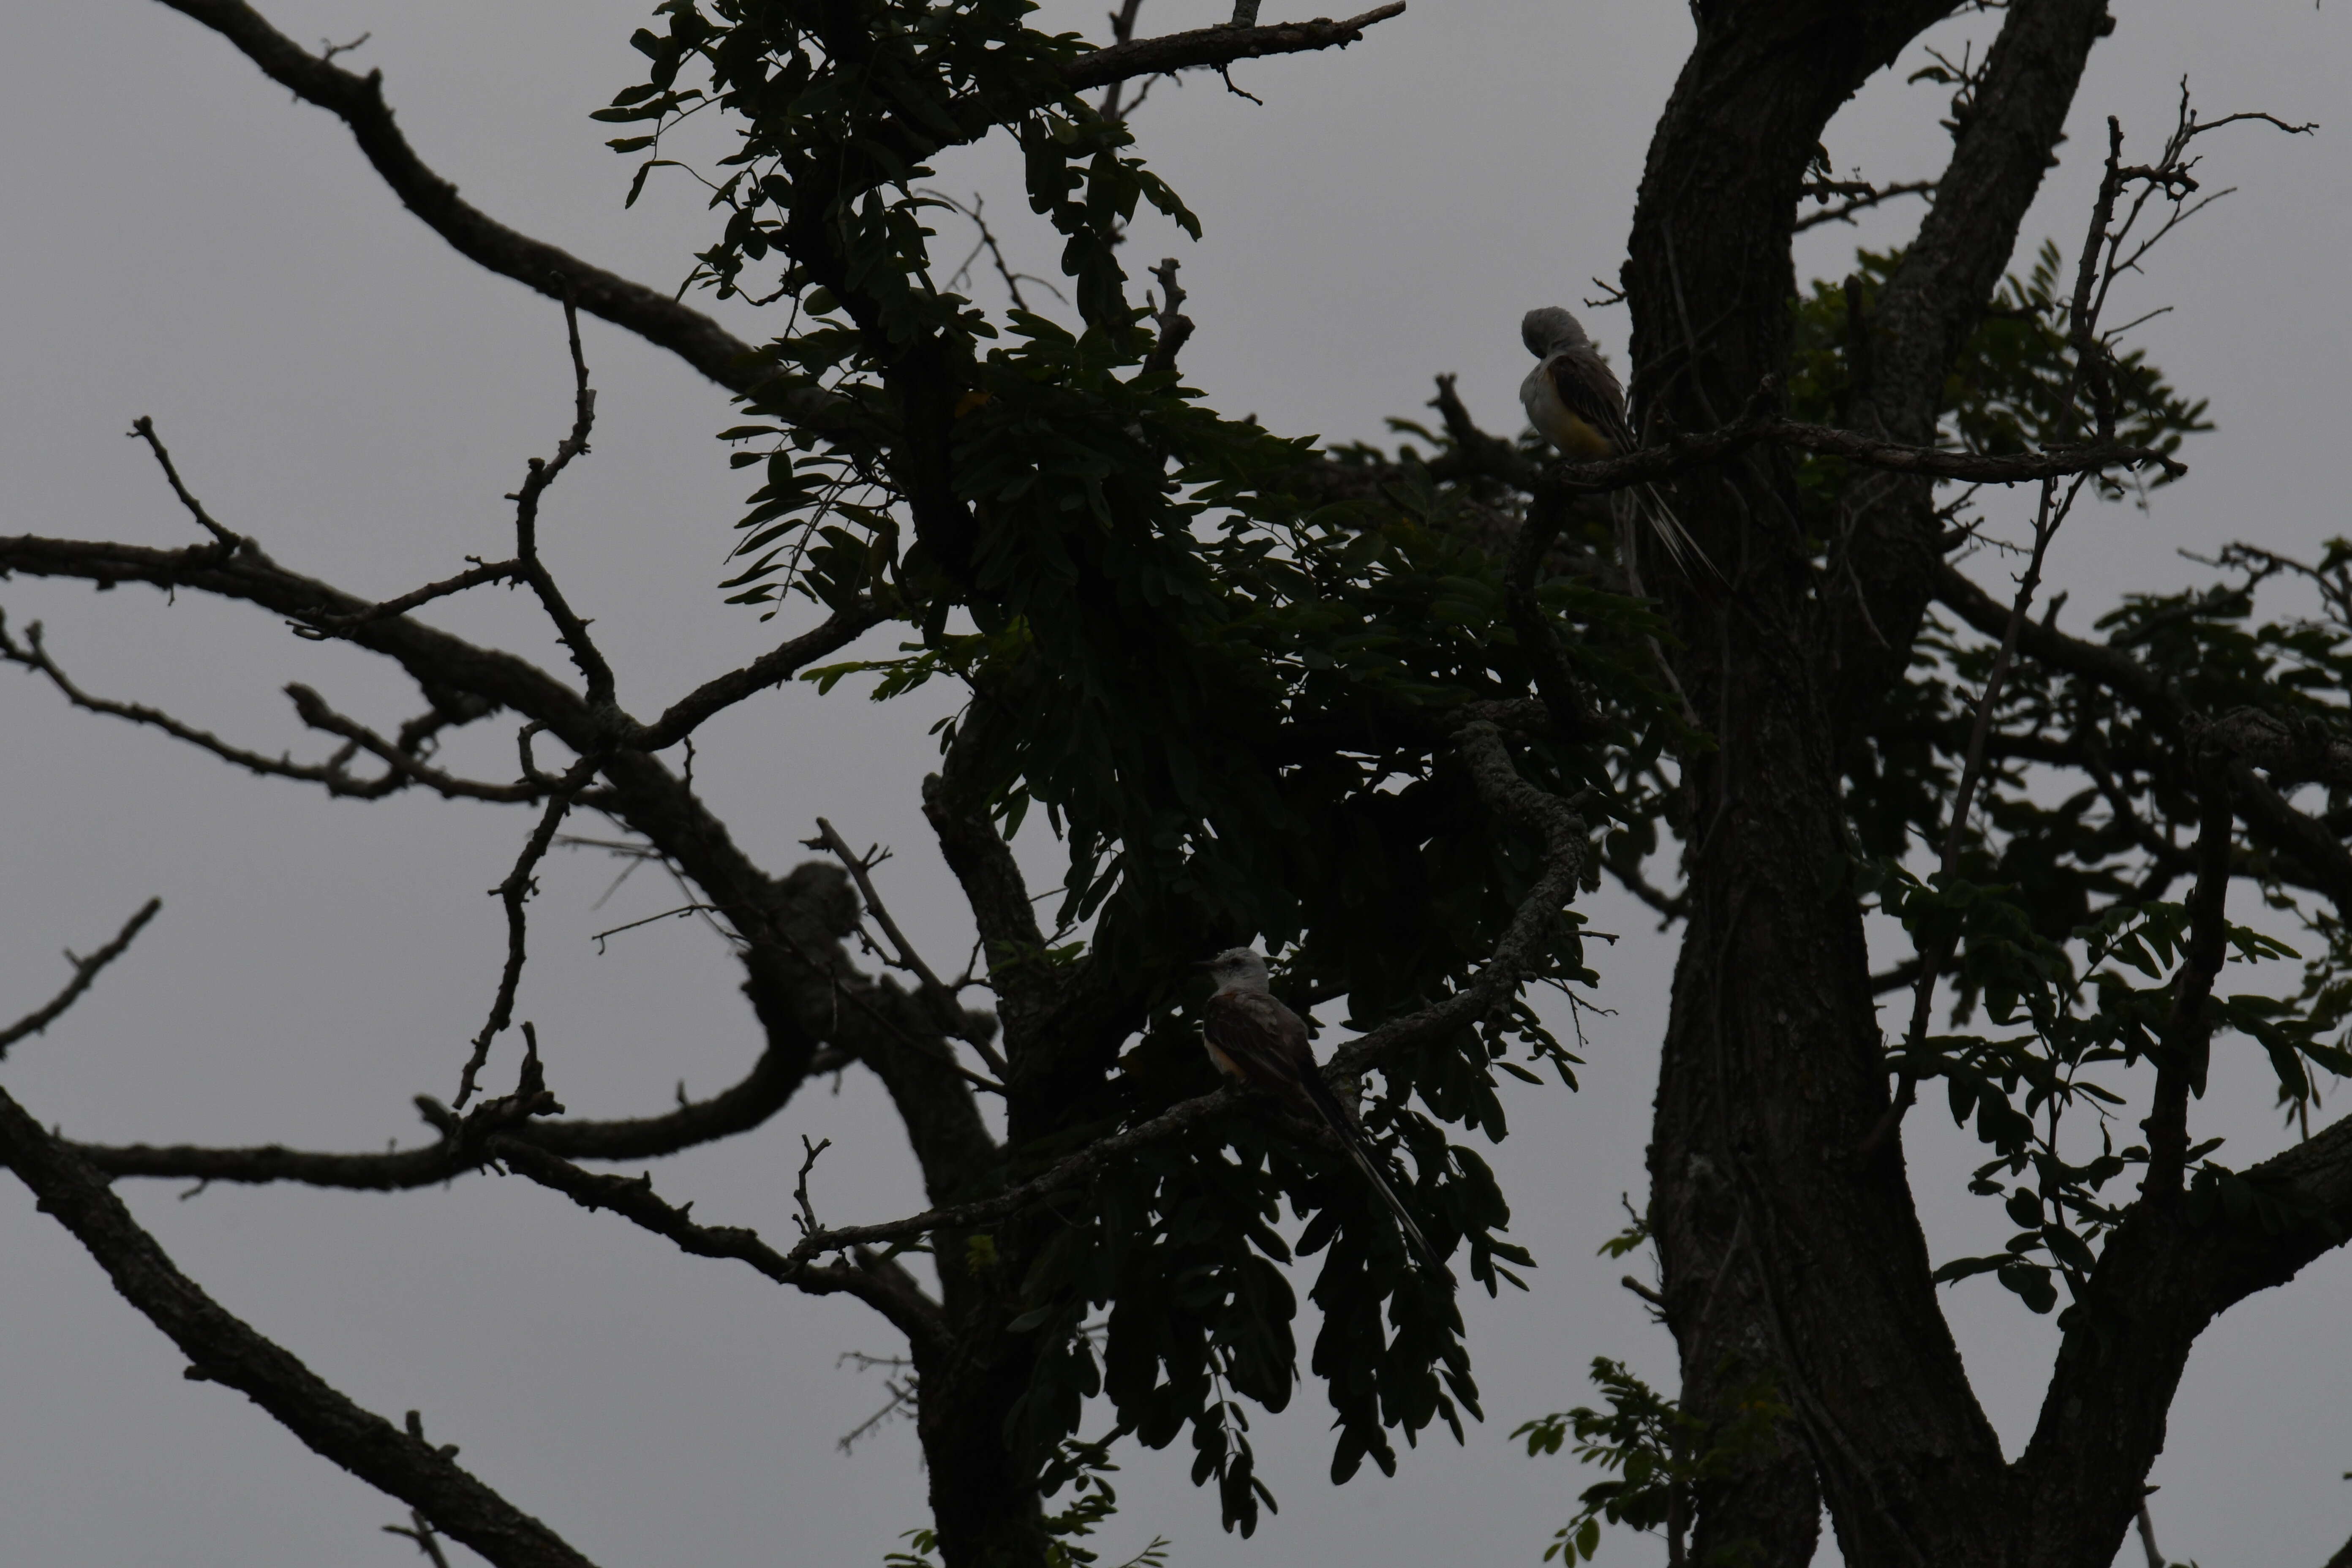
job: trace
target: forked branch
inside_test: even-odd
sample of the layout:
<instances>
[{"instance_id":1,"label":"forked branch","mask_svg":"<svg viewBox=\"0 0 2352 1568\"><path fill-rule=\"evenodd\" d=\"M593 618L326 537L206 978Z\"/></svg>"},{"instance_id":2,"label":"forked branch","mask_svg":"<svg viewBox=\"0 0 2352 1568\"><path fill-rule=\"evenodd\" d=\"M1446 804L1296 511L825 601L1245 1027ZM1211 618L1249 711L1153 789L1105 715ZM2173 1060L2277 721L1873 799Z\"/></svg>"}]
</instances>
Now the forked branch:
<instances>
[{"instance_id":1,"label":"forked branch","mask_svg":"<svg viewBox=\"0 0 2352 1568\"><path fill-rule=\"evenodd\" d=\"M107 1272L118 1291L173 1341L188 1359L190 1379L221 1384L245 1394L314 1451L417 1510L435 1529L460 1542L499 1568L593 1568L591 1563L545 1525L520 1510L457 1463L450 1455L358 1405L215 1300L180 1270L88 1162L43 1130L16 1100L0 1089L0 1158Z\"/></svg>"}]
</instances>

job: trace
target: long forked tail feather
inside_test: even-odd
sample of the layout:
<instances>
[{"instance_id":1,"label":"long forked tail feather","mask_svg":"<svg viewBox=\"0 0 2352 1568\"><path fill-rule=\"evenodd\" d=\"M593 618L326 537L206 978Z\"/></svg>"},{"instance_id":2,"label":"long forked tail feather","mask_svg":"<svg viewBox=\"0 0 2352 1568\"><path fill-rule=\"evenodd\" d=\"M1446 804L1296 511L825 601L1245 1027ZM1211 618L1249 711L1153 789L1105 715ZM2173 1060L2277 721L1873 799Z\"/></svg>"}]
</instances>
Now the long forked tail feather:
<instances>
[{"instance_id":1,"label":"long forked tail feather","mask_svg":"<svg viewBox=\"0 0 2352 1568\"><path fill-rule=\"evenodd\" d=\"M1722 575L1654 485L1639 485L1632 503L1654 531L1675 567L1687 576L1691 575L1691 562L1695 559L1720 582Z\"/></svg>"},{"instance_id":2,"label":"long forked tail feather","mask_svg":"<svg viewBox=\"0 0 2352 1568\"><path fill-rule=\"evenodd\" d=\"M1432 1274L1452 1286L1452 1276L1443 1266L1431 1245L1371 1156L1360 1132L1346 1114L1318 1072L1309 1072L1306 1081L1307 1095L1320 1116L1345 1144L1352 1159L1392 1214L1412 1249Z\"/></svg>"}]
</instances>

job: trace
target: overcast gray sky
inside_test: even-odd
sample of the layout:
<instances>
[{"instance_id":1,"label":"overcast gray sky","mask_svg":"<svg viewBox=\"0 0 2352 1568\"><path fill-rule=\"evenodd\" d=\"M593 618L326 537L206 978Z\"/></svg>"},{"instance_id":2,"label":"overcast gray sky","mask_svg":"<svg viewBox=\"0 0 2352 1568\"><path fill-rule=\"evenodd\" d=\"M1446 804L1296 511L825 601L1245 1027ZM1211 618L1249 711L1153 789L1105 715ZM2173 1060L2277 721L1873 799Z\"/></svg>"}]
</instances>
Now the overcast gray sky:
<instances>
[{"instance_id":1,"label":"overcast gray sky","mask_svg":"<svg viewBox=\"0 0 2352 1568\"><path fill-rule=\"evenodd\" d=\"M0 56L0 531L182 543L191 531L125 428L151 413L198 495L288 564L362 593L393 595L504 546L507 491L569 416L558 311L446 250L382 189L336 123L277 89L209 33L139 0L22 11ZM838 1357L893 1347L862 1308L802 1298L519 1183L477 1176L449 1190L383 1197L288 1190L125 1191L186 1269L364 1405L415 1408L488 1480L604 1563L872 1563L925 1518L915 1443L903 1423L837 1452L882 1391ZM13 826L0 848L0 1016L29 1008L151 893L164 914L66 1022L11 1053L6 1083L39 1116L89 1137L367 1148L419 1136L409 1097L448 1094L494 984L502 926L489 898L525 828L518 813L429 802L333 803L68 709L35 680L0 679L0 779ZM1138 122L1147 152L1208 225L1198 248L1146 225L1133 258L1185 257L1195 383L1285 432L1375 437L1448 370L1490 426L1515 426L1518 314L1616 274L1648 134L1691 34L1675 4L1419 1L1355 48L1235 69L1261 108L1205 79L1156 87ZM2346 13L2290 0L2121 5L2026 239L2079 243L2103 114L2152 145L2185 72L2209 114L2257 107L2327 127L2315 142L2245 128L2215 139L2205 173L2242 191L2168 245L2125 307L2178 306L2142 338L2221 425L2146 515L2113 508L2069 525L2052 564L2078 625L2125 587L2178 583L2176 551L2243 534L2305 550L2336 530L2347 197ZM1129 1455L1113 1553L1166 1534L1182 1568L1268 1562L1532 1563L1586 1478L1507 1444L1518 1420L1588 1398L1584 1365L1608 1353L1666 1380L1672 1349L1591 1253L1638 1192L1669 942L1637 909L1597 900L1596 922L1615 931L1583 1093L1514 1089L1515 1136L1496 1155L1541 1268L1529 1293L1467 1303L1488 1423L1334 1491L1320 1387L1256 1426L1262 1471L1284 1503L1250 1543L1223 1535L1180 1453ZM179 1357L14 1184L0 1184L0 1557L9 1563L271 1567L403 1563L394 1505L312 1456L233 1394L181 1380ZM653 284L675 282L711 225L688 183L656 179L635 211L587 112L636 77L633 0L271 0L268 15L299 39L357 37L425 158L505 221ZM664 355L591 322L598 439L548 503L546 550L643 711L774 639L714 592L742 488L710 436L730 420L723 397ZM2316 1566L2352 1530L2352 1376L2337 1327L2352 1270L2340 1257L2235 1312L2200 1346L2178 1401L2156 1514L2175 1558ZM559 1093L581 1114L634 1114L739 1075L755 1043L726 954L692 923L654 924L597 950L589 933L664 908L668 891L640 877L595 909L615 868L578 854L546 868L519 1015L538 1021ZM879 707L799 689L735 710L708 729L696 775L742 842L781 870L818 814L900 851L882 877L897 915L940 964L961 959L970 931L916 808L937 701ZM308 746L278 689L300 679L349 711L396 720L414 694L355 650L303 643L248 608L14 581L0 597L91 689L154 703L258 749ZM919 1194L877 1092L856 1076L807 1090L769 1131L662 1166L661 1189L710 1217L782 1232L798 1132L833 1137L814 1195L835 1223L907 1213ZM1989 1410L2013 1443L2030 1427L2052 1336L1982 1280L1947 1297ZM1886 179L1931 175L1946 149L1937 89L1900 86L1915 58L1832 126L1834 162ZM1958 1193L1974 1146L1923 1114L1911 1156L1937 1256L1984 1249L2007 1226ZM542 621L496 593L437 609L439 622L561 667ZM2210 1111L2242 1159L2277 1142L2264 1072L2234 1058ZM998 146L958 155L940 180L1025 218ZM1907 215L1807 237L1806 272L1842 276L1855 243L1898 243ZM1148 32L1222 19L1213 0L1147 0ZM1055 247L1016 226L1015 253L1045 272ZM1055 7L1069 26L1100 28L1098 1ZM1594 335L1622 351L1622 312L1599 311ZM1625 1563L1662 1555L1628 1537L1603 1549Z\"/></svg>"}]
</instances>

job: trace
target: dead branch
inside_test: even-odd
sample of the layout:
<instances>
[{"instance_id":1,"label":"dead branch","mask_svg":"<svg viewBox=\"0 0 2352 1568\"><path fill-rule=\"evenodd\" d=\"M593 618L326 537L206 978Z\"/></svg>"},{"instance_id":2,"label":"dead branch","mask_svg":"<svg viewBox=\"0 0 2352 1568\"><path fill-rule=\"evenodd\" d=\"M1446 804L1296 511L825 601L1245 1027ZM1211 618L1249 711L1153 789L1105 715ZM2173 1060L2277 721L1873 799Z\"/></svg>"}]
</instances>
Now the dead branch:
<instances>
[{"instance_id":1,"label":"dead branch","mask_svg":"<svg viewBox=\"0 0 2352 1568\"><path fill-rule=\"evenodd\" d=\"M526 954L527 934L526 900L536 890L535 868L549 848L577 793L593 774L598 761L584 757L568 771L560 786L550 793L541 818L507 878L489 892L502 900L508 926L508 950L494 1001L483 1029L475 1038L452 1106L461 1110L475 1090L477 1078L496 1036L508 1026Z\"/></svg>"},{"instance_id":2,"label":"dead branch","mask_svg":"<svg viewBox=\"0 0 2352 1568\"><path fill-rule=\"evenodd\" d=\"M104 969L125 952L144 927L160 911L161 899L151 898L123 926L113 940L84 958L68 950L64 955L75 971L73 978L52 1000L0 1031L0 1057L4 1057L10 1047L27 1037L40 1033L74 1005Z\"/></svg>"},{"instance_id":3,"label":"dead branch","mask_svg":"<svg viewBox=\"0 0 2352 1568\"><path fill-rule=\"evenodd\" d=\"M415 782L450 797L501 801L532 800L543 792L527 785L501 785L459 778L418 762L409 751L335 714L310 688L291 684L287 689L304 722L352 742L323 763L296 763L284 755L273 758L235 745L152 707L97 697L75 683L47 651L41 624L28 625L21 645L7 633L5 614L0 614L0 659L41 674L75 707L160 731L257 774L318 784L337 798L379 799ZM375 778L355 777L347 767L357 750L366 750L384 760L390 771ZM418 745L446 721L438 713L407 726L406 738Z\"/></svg>"},{"instance_id":4,"label":"dead branch","mask_svg":"<svg viewBox=\"0 0 2352 1568\"><path fill-rule=\"evenodd\" d=\"M667 296L583 261L559 248L505 226L459 197L457 187L424 164L397 126L383 96L381 71L358 75L301 47L241 0L163 0L173 9L223 37L275 81L306 101L331 111L346 123L370 163L406 206L455 249L484 268L555 299L574 298L581 308L677 354L710 380L737 393L751 393L769 379L752 349L707 317ZM820 426L839 422L839 401L824 394L787 394L786 413L797 422Z\"/></svg>"},{"instance_id":5,"label":"dead branch","mask_svg":"<svg viewBox=\"0 0 2352 1568\"><path fill-rule=\"evenodd\" d=\"M1855 214L1899 198L1915 195L1932 198L1937 185L1936 181L1900 182L1875 187L1864 182L1813 181L1800 188L1800 199L1811 198L1820 204L1814 211L1799 214L1791 231L1801 233L1811 227L1835 222L1852 224Z\"/></svg>"},{"instance_id":6,"label":"dead branch","mask_svg":"<svg viewBox=\"0 0 2352 1568\"><path fill-rule=\"evenodd\" d=\"M188 1358L191 1380L215 1383L241 1391L312 1450L415 1510L436 1528L503 1568L593 1568L591 1563L543 1524L524 1513L454 1461L449 1449L435 1447L362 1407L219 1303L180 1270L95 1171L72 1148L53 1138L5 1090L0 1090L0 1158L107 1272L118 1291L173 1341Z\"/></svg>"},{"instance_id":7,"label":"dead branch","mask_svg":"<svg viewBox=\"0 0 2352 1568\"><path fill-rule=\"evenodd\" d=\"M527 478L520 490L506 498L516 502L516 556L521 579L530 585L586 682L586 700L592 710L602 710L614 707L615 681L612 669L592 640L585 622L572 610L538 553L536 518L541 499L570 463L586 452L594 417L595 396L583 353L575 300L568 294L563 301L568 343L574 370L574 421L551 459L529 458Z\"/></svg>"},{"instance_id":8,"label":"dead branch","mask_svg":"<svg viewBox=\"0 0 2352 1568\"><path fill-rule=\"evenodd\" d=\"M804 1242L788 1254L779 1253L747 1227L702 1226L690 1220L690 1206L672 1206L653 1191L649 1175L629 1178L589 1173L521 1140L499 1138L491 1142L488 1152L518 1173L562 1194L585 1209L611 1211L667 1239L691 1256L741 1261L772 1280L815 1294L846 1293L866 1302L917 1343L928 1348L945 1344L945 1331L937 1306L916 1291L902 1288L898 1279L852 1265L820 1266L812 1261L817 1250Z\"/></svg>"},{"instance_id":9,"label":"dead branch","mask_svg":"<svg viewBox=\"0 0 2352 1568\"><path fill-rule=\"evenodd\" d=\"M1084 91L1138 77L1171 74L1188 68L1225 67L1242 59L1345 47L1360 39L1366 28L1405 12L1404 0L1394 0L1341 22L1326 19L1259 26L1227 25L1116 44L1076 58L1062 68L1062 82L1071 91Z\"/></svg>"},{"instance_id":10,"label":"dead branch","mask_svg":"<svg viewBox=\"0 0 2352 1568\"><path fill-rule=\"evenodd\" d=\"M921 996L929 1005L944 1033L970 1043L1001 1080L1008 1075L1006 1062L989 1041L989 1030L963 1007L955 991L940 979L908 940L879 899L869 874L873 861L858 856L826 818L816 817L819 837L806 842L808 847L824 849L835 855L848 871L872 915L897 952L900 965L917 977Z\"/></svg>"},{"instance_id":11,"label":"dead branch","mask_svg":"<svg viewBox=\"0 0 2352 1568\"><path fill-rule=\"evenodd\" d=\"M410 1525L386 1525L382 1527L384 1532L404 1537L411 1540L435 1568L451 1568L448 1560L440 1548L438 1534L422 1513L412 1510Z\"/></svg>"},{"instance_id":12,"label":"dead branch","mask_svg":"<svg viewBox=\"0 0 2352 1568\"><path fill-rule=\"evenodd\" d=\"M212 534L224 552L234 552L247 542L216 521L184 483L170 455L156 433L152 417L142 415L135 419L129 436L144 441L159 464L174 495L200 526Z\"/></svg>"}]
</instances>

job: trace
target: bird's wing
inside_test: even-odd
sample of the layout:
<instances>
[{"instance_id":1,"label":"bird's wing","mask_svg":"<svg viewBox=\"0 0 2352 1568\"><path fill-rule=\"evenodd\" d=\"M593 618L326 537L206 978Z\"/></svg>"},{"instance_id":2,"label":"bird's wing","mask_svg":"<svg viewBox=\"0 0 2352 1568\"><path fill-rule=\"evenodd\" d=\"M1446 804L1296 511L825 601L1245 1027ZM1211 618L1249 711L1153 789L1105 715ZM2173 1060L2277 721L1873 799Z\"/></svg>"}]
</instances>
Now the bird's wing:
<instances>
[{"instance_id":1,"label":"bird's wing","mask_svg":"<svg viewBox=\"0 0 2352 1568\"><path fill-rule=\"evenodd\" d=\"M1278 999L1263 992L1218 992L1208 1000L1202 1014L1203 1038L1214 1056L1250 1086L1272 1092L1314 1113L1341 1140L1352 1159L1392 1214L1411 1245L1435 1275L1451 1288L1451 1280L1423 1234L1374 1161L1359 1128L1329 1089L1315 1059L1303 1020Z\"/></svg>"},{"instance_id":2,"label":"bird's wing","mask_svg":"<svg viewBox=\"0 0 2352 1568\"><path fill-rule=\"evenodd\" d=\"M1638 446L1626 422L1622 387L1606 363L1591 350L1563 350L1551 355L1541 367L1564 407L1610 439L1621 454L1632 452Z\"/></svg>"},{"instance_id":3,"label":"bird's wing","mask_svg":"<svg viewBox=\"0 0 2352 1568\"><path fill-rule=\"evenodd\" d=\"M1227 1060L1245 1083L1297 1100L1306 1094L1303 1079L1316 1071L1304 1022L1279 1000L1264 992L1220 992L1209 998L1202 1014L1203 1037L1213 1050Z\"/></svg>"}]
</instances>

